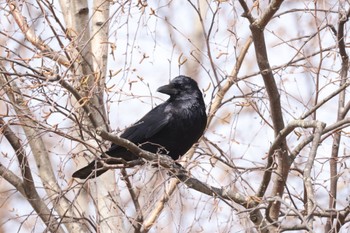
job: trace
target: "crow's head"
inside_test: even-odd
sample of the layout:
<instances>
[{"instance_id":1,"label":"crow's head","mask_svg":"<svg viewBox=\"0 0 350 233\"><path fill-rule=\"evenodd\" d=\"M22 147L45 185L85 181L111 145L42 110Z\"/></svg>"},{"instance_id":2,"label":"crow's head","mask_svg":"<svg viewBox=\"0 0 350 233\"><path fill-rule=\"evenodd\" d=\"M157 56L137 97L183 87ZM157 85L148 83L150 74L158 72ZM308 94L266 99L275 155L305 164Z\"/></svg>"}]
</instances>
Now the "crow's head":
<instances>
[{"instance_id":1,"label":"crow's head","mask_svg":"<svg viewBox=\"0 0 350 233\"><path fill-rule=\"evenodd\" d=\"M197 97L199 94L201 97L201 93L199 89L196 81L191 78L184 76L179 76L175 78L167 85L162 86L157 89L157 91L166 94L170 95L170 97L174 98L190 96L188 97Z\"/></svg>"}]
</instances>

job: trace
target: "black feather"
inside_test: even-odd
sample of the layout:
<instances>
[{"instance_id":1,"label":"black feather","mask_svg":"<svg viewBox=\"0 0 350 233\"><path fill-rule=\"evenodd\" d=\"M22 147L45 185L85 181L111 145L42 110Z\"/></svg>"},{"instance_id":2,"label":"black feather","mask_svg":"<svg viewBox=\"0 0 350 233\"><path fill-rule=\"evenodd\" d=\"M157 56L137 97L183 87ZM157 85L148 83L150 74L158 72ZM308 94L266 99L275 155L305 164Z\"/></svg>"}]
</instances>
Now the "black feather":
<instances>
[{"instance_id":1,"label":"black feather","mask_svg":"<svg viewBox=\"0 0 350 233\"><path fill-rule=\"evenodd\" d=\"M205 111L205 105L202 94L198 87L197 83L191 78L184 76L178 76L167 85L160 87L157 91L171 96L168 100L154 108L138 121L130 127L125 130L120 136L140 146L143 149L155 153L167 154L175 160L187 152L198 140L202 135L207 123L207 117ZM102 174L107 170L99 161L94 161L85 167L75 172L72 176L82 179L93 178ZM124 159L126 161L132 161L140 158L126 149L113 143L106 154L112 157Z\"/></svg>"}]
</instances>

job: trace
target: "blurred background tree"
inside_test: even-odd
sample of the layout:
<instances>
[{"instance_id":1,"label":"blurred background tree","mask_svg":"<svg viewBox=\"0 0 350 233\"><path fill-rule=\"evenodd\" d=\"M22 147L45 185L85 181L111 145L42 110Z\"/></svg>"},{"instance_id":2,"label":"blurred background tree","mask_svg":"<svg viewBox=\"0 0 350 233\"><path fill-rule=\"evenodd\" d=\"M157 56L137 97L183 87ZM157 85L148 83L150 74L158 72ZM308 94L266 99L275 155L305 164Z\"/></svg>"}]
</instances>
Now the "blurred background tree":
<instances>
[{"instance_id":1,"label":"blurred background tree","mask_svg":"<svg viewBox=\"0 0 350 233\"><path fill-rule=\"evenodd\" d=\"M350 6L349 1L201 1L46 1L0 1L0 177L0 232L262 232L298 231L319 232L340 232L349 229L349 127L350 119L347 114L350 109L348 71L348 37ZM73 180L71 174L108 148L111 141L118 142L116 135L166 98L154 91L179 74L188 75L195 79L204 93L209 120L204 137L180 161L188 173L171 168L151 166L151 160L140 166L110 171L99 178L87 181ZM161 159L161 164L172 163Z\"/></svg>"}]
</instances>

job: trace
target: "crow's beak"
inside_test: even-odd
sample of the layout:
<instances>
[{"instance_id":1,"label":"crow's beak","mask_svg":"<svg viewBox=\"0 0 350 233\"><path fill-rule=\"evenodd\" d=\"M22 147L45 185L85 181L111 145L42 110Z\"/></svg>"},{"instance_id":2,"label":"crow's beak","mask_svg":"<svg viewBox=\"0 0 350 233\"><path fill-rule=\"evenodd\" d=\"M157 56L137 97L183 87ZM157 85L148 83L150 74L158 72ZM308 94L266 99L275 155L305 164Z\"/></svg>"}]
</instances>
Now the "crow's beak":
<instances>
[{"instance_id":1,"label":"crow's beak","mask_svg":"<svg viewBox=\"0 0 350 233\"><path fill-rule=\"evenodd\" d=\"M162 86L157 89L158 92L170 95L174 95L178 93L177 89L171 84L166 85Z\"/></svg>"}]
</instances>

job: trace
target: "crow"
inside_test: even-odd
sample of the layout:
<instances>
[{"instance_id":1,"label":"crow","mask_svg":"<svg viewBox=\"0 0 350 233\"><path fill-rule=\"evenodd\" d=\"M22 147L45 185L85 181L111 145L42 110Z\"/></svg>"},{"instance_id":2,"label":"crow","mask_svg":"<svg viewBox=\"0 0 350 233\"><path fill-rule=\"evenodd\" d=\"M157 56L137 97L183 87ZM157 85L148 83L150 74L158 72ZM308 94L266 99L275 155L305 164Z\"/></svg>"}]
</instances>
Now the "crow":
<instances>
[{"instance_id":1,"label":"crow","mask_svg":"<svg viewBox=\"0 0 350 233\"><path fill-rule=\"evenodd\" d=\"M162 86L157 89L158 92L166 94L171 97L163 103L157 106L150 111L138 121L123 132L120 137L128 140L139 146L140 148L153 153L166 154L175 160L186 153L198 140L202 135L205 129L207 121L207 116L205 110L205 105L202 94L196 82L189 77L183 76L178 76L167 85ZM81 179L92 178L99 176L109 169L104 167L102 163L96 160L76 172L71 176ZM125 148L117 145L113 143L108 151L104 152L109 156L101 155L102 158L112 157L122 159L126 161L133 161L140 158L133 154ZM119 162L109 162L115 164Z\"/></svg>"}]
</instances>

